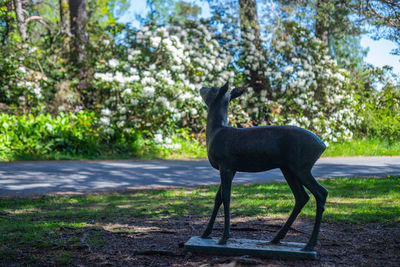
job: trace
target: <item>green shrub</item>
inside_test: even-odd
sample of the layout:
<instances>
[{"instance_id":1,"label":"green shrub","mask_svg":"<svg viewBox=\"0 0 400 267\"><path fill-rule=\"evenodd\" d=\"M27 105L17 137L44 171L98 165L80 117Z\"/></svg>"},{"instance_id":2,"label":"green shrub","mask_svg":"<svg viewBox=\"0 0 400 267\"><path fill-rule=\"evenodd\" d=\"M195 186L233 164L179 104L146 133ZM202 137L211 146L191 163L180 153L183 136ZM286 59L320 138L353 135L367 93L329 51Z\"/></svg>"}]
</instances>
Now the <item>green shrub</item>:
<instances>
[{"instance_id":1,"label":"green shrub","mask_svg":"<svg viewBox=\"0 0 400 267\"><path fill-rule=\"evenodd\" d=\"M0 160L55 159L76 159L99 158L173 158L190 157L201 158L206 157L204 146L186 129L179 129L174 133L163 136L161 131L154 135L146 131L140 131L130 128L118 129L117 125L111 123L107 128L101 123L99 115L93 112L81 111L75 113L61 113L54 118L49 114L43 114L36 116L31 114L18 116L5 114L0 114Z\"/></svg>"},{"instance_id":2,"label":"green shrub","mask_svg":"<svg viewBox=\"0 0 400 267\"><path fill-rule=\"evenodd\" d=\"M87 155L96 153L99 143L99 132L95 129L98 119L94 112L81 111L77 113L62 113L54 118L49 114L34 116L32 114L19 116L4 114L0 114L0 159L5 160L27 159L42 158L46 155L53 154L67 154L72 155L83 154Z\"/></svg>"},{"instance_id":3,"label":"green shrub","mask_svg":"<svg viewBox=\"0 0 400 267\"><path fill-rule=\"evenodd\" d=\"M363 117L363 121L360 126L360 134L367 136L385 139L391 141L395 141L400 139L400 90L397 89L391 86L386 86L381 91L373 92L368 99L360 101L360 116Z\"/></svg>"}]
</instances>

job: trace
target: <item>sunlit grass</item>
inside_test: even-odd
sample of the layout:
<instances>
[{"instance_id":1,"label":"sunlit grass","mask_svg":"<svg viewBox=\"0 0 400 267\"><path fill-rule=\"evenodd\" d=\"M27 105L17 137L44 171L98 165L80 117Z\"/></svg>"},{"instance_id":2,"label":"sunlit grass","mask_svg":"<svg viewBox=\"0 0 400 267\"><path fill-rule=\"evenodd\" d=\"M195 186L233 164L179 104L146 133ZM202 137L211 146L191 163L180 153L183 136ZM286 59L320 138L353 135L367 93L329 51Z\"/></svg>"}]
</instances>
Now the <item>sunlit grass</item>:
<instances>
[{"instance_id":1,"label":"sunlit grass","mask_svg":"<svg viewBox=\"0 0 400 267\"><path fill-rule=\"evenodd\" d=\"M334 143L330 143L327 149L322 156L324 157L333 156L391 156L400 155L400 141L390 141L377 138L356 138L356 139L343 142Z\"/></svg>"}]
</instances>

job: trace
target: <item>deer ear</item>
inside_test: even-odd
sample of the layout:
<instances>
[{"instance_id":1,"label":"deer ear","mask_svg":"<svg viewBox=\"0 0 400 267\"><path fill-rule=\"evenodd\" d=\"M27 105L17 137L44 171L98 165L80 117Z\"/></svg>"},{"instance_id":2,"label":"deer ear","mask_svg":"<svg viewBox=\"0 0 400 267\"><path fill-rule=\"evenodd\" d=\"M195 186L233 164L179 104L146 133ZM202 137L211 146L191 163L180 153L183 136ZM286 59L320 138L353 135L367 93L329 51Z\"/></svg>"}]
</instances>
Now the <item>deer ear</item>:
<instances>
[{"instance_id":1,"label":"deer ear","mask_svg":"<svg viewBox=\"0 0 400 267\"><path fill-rule=\"evenodd\" d=\"M244 87L237 87L232 90L231 94L231 98L230 98L231 100L240 96L243 94L246 88L246 86L242 86Z\"/></svg>"},{"instance_id":2,"label":"deer ear","mask_svg":"<svg viewBox=\"0 0 400 267\"><path fill-rule=\"evenodd\" d=\"M227 81L225 85L224 85L219 89L218 96L226 95L224 94L227 92L229 88L229 81Z\"/></svg>"}]
</instances>

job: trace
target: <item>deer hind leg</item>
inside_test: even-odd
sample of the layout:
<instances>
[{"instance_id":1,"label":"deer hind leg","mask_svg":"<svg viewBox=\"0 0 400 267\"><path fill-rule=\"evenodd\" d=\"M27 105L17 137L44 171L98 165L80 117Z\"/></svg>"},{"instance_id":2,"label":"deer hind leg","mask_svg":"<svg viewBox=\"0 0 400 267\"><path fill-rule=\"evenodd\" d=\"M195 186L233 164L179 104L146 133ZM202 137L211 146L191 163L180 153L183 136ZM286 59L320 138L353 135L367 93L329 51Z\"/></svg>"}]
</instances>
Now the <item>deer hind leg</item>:
<instances>
[{"instance_id":1,"label":"deer hind leg","mask_svg":"<svg viewBox=\"0 0 400 267\"><path fill-rule=\"evenodd\" d=\"M309 196L305 190L303 186L296 176L291 172L289 170L281 169L287 182L288 183L295 198L295 205L289 217L284 225L272 240L271 243L279 243L281 239L285 237L290 227L293 223L302 209L309 200Z\"/></svg>"},{"instance_id":2,"label":"deer hind leg","mask_svg":"<svg viewBox=\"0 0 400 267\"><path fill-rule=\"evenodd\" d=\"M220 186L217 193L216 194L214 204L214 208L208 224L205 230L201 236L201 238L206 238L211 234L216 217L219 209L222 203L221 186Z\"/></svg>"},{"instance_id":3,"label":"deer hind leg","mask_svg":"<svg viewBox=\"0 0 400 267\"><path fill-rule=\"evenodd\" d=\"M229 237L230 231L230 207L231 187L233 178L235 174L235 172L230 169L225 169L220 167L221 185L221 194L222 200L224 207L224 229L222 238L219 240L218 244L222 245L226 244L227 241Z\"/></svg>"},{"instance_id":4,"label":"deer hind leg","mask_svg":"<svg viewBox=\"0 0 400 267\"><path fill-rule=\"evenodd\" d=\"M316 200L316 215L315 222L311 236L307 244L302 250L307 251L311 251L314 247L316 245L320 228L323 213L325 209L325 205L328 192L322 185L318 183L312 175L310 171L303 173L303 175L299 175L299 177L304 186L313 194Z\"/></svg>"}]
</instances>

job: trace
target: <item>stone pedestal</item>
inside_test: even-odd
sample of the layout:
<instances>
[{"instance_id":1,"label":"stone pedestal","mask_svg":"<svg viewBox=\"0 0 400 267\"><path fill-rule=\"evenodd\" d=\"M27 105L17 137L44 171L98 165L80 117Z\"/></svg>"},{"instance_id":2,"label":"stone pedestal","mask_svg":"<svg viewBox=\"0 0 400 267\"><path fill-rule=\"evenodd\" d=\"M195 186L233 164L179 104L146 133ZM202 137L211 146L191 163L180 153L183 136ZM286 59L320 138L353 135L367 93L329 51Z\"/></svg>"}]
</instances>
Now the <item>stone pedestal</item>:
<instances>
[{"instance_id":1,"label":"stone pedestal","mask_svg":"<svg viewBox=\"0 0 400 267\"><path fill-rule=\"evenodd\" d=\"M316 259L317 255L317 251L303 251L300 249L306 245L304 243L288 242L282 242L277 245L265 241L242 239L229 239L226 245L218 245L218 239L214 238L210 239L203 239L194 235L184 245L185 250L190 252L207 254L226 255L248 255L260 257L275 258L307 259Z\"/></svg>"}]
</instances>

